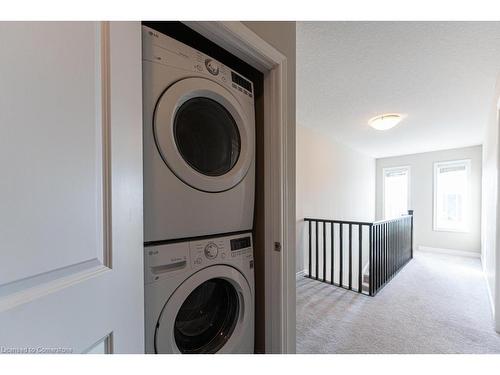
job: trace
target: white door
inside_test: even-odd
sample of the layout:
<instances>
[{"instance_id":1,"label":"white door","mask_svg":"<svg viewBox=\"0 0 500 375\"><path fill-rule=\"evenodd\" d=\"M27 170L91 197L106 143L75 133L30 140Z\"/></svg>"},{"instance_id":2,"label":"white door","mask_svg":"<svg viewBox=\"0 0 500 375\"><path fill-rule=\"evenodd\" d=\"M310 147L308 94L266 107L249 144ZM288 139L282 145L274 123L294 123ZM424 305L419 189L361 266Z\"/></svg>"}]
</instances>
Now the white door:
<instances>
[{"instance_id":1,"label":"white door","mask_svg":"<svg viewBox=\"0 0 500 375\"><path fill-rule=\"evenodd\" d=\"M142 177L141 28L138 22L0 22L0 44L2 51L0 65L0 352L125 352L132 353L143 352Z\"/></svg>"}]
</instances>

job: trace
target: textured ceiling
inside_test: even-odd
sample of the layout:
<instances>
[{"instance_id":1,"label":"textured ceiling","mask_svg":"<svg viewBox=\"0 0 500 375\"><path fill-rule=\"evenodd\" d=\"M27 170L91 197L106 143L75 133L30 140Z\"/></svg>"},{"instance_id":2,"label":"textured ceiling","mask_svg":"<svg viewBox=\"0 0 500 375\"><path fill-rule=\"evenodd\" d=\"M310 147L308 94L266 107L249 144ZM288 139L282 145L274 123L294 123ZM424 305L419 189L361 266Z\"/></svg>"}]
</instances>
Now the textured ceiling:
<instances>
[{"instance_id":1,"label":"textured ceiling","mask_svg":"<svg viewBox=\"0 0 500 375\"><path fill-rule=\"evenodd\" d=\"M383 157L482 144L483 130L492 106L495 86L500 69L500 22L297 22L297 121L300 126L326 128L338 140L357 150L374 157ZM384 132L374 130L366 124L371 117L388 112L406 113L407 117L398 127Z\"/></svg>"}]
</instances>

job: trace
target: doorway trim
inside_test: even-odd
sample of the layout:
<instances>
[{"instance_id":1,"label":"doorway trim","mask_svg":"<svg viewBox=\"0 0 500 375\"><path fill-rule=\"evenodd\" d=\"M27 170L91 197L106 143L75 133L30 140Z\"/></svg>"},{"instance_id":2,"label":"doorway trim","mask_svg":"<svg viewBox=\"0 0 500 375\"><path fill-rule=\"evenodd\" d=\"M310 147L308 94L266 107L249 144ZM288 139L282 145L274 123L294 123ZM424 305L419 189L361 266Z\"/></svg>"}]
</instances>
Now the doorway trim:
<instances>
[{"instance_id":1,"label":"doorway trim","mask_svg":"<svg viewBox=\"0 0 500 375\"><path fill-rule=\"evenodd\" d=\"M287 57L280 52L240 22L214 21L215 22L198 21L183 23L251 65L264 74L264 144L265 164L264 177L265 181L264 198L266 227L265 232L265 317L265 341L266 353L295 353L295 348L295 229L294 206L295 199L293 190L295 175L294 142L290 141L288 130L287 96L288 92L287 71Z\"/></svg>"}]
</instances>

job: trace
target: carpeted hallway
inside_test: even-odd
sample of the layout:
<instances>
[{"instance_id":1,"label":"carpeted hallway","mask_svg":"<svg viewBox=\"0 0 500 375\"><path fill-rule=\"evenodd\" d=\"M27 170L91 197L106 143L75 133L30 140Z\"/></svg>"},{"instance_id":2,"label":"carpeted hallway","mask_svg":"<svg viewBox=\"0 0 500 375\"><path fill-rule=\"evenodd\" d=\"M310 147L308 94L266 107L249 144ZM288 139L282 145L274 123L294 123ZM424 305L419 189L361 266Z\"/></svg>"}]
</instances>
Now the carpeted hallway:
<instances>
[{"instance_id":1,"label":"carpeted hallway","mask_svg":"<svg viewBox=\"0 0 500 375\"><path fill-rule=\"evenodd\" d=\"M418 252L410 263L375 297L369 297L302 277L297 280L297 353L500 353L500 335L494 331L491 311L488 299L486 284L482 273L479 259Z\"/></svg>"}]
</instances>

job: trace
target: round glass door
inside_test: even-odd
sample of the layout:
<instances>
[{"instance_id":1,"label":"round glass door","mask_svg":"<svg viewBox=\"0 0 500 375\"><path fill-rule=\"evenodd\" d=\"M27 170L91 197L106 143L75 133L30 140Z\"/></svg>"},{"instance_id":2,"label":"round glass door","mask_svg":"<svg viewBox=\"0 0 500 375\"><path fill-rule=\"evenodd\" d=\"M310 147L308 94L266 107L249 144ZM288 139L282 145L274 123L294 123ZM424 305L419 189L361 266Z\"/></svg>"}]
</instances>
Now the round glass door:
<instances>
[{"instance_id":1,"label":"round glass door","mask_svg":"<svg viewBox=\"0 0 500 375\"><path fill-rule=\"evenodd\" d=\"M233 286L226 280L219 278L215 278L207 281L197 287L187 298L182 305L175 319L174 326L174 337L176 345L181 353L190 353L194 354L209 353L216 353L228 341L232 334L236 325L239 314L239 303L238 294Z\"/></svg>"},{"instance_id":2,"label":"round glass door","mask_svg":"<svg viewBox=\"0 0 500 375\"><path fill-rule=\"evenodd\" d=\"M174 139L181 156L190 166L198 172L208 176L220 176L229 172L237 162L241 147L241 142L237 124L227 109L216 101L205 97L196 97L188 100L181 105L175 115L173 123Z\"/></svg>"},{"instance_id":3,"label":"round glass door","mask_svg":"<svg viewBox=\"0 0 500 375\"><path fill-rule=\"evenodd\" d=\"M246 175L254 159L254 116L253 107L243 106L228 89L205 78L193 77L178 81L165 90L159 99L154 113L153 126L155 142L162 159L175 176L188 185L198 190L206 192L221 192L229 190L241 182Z\"/></svg>"},{"instance_id":4,"label":"round glass door","mask_svg":"<svg viewBox=\"0 0 500 375\"><path fill-rule=\"evenodd\" d=\"M247 353L250 349L246 346L249 335L253 335L253 315L254 307L252 290L244 275L234 268L226 265L213 265L200 270L189 277L179 286L175 290L165 303L157 322L154 338L155 353Z\"/></svg>"}]
</instances>

